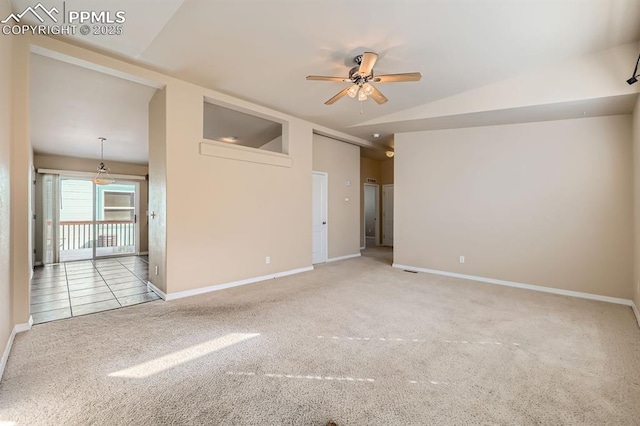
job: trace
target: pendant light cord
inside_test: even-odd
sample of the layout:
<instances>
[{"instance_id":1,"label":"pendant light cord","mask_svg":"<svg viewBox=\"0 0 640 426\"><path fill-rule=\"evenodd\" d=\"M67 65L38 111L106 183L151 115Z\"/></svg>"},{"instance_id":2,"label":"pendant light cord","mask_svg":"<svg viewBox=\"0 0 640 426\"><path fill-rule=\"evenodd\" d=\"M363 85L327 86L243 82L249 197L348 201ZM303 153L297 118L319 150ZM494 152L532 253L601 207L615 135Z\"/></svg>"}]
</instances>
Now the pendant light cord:
<instances>
[{"instance_id":1,"label":"pendant light cord","mask_svg":"<svg viewBox=\"0 0 640 426\"><path fill-rule=\"evenodd\" d=\"M107 139L103 137L100 137L101 145L101 162L105 161L104 160L103 152L104 150L104 141Z\"/></svg>"}]
</instances>

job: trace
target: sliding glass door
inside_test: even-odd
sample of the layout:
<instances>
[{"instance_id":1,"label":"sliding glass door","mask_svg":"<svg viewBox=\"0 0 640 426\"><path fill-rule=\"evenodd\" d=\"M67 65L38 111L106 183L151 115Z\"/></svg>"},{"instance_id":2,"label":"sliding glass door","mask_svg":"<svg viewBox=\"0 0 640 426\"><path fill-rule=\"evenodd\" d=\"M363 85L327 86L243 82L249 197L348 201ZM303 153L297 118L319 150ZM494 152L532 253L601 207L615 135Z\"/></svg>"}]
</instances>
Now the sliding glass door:
<instances>
[{"instance_id":1,"label":"sliding glass door","mask_svg":"<svg viewBox=\"0 0 640 426\"><path fill-rule=\"evenodd\" d=\"M59 227L58 211L59 189L59 180L57 175L45 174L41 181L43 186L42 191L42 235L43 253L42 260L43 264L51 264L59 262L59 239L58 235Z\"/></svg>"},{"instance_id":2,"label":"sliding glass door","mask_svg":"<svg viewBox=\"0 0 640 426\"><path fill-rule=\"evenodd\" d=\"M45 237L45 263L50 263L93 259L100 257L133 254L138 252L137 208L138 204L139 184L134 182L119 182L107 185L95 185L90 179L60 176L59 180L49 176L44 177L45 184L43 194L46 217L44 233Z\"/></svg>"},{"instance_id":3,"label":"sliding glass door","mask_svg":"<svg viewBox=\"0 0 640 426\"><path fill-rule=\"evenodd\" d=\"M137 252L136 246L137 236L136 224L137 220L136 207L136 199L137 195L136 184L115 183L113 184L96 186L96 257L129 254L133 254Z\"/></svg>"},{"instance_id":4,"label":"sliding glass door","mask_svg":"<svg viewBox=\"0 0 640 426\"><path fill-rule=\"evenodd\" d=\"M58 229L59 245L59 262L93 259L94 221L94 205L93 201L94 185L92 181L87 179L68 178L60 177L59 204L59 225Z\"/></svg>"}]
</instances>

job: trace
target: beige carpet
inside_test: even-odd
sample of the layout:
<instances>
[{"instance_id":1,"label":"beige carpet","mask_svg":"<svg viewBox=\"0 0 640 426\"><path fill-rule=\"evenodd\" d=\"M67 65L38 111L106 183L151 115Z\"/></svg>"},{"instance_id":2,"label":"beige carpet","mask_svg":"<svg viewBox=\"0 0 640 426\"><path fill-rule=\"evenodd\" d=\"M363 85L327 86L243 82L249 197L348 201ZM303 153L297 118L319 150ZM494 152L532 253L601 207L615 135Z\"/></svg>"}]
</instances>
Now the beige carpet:
<instances>
[{"instance_id":1,"label":"beige carpet","mask_svg":"<svg viewBox=\"0 0 640 426\"><path fill-rule=\"evenodd\" d=\"M0 425L138 425L190 424L197 425L324 425L331 419L339 425L556 424L617 425L640 424L640 331L630 308L621 306L424 274L413 274L390 268L389 252L374 250L371 256L323 265L312 272L168 303L157 302L40 325L17 337L0 388Z\"/></svg>"}]
</instances>

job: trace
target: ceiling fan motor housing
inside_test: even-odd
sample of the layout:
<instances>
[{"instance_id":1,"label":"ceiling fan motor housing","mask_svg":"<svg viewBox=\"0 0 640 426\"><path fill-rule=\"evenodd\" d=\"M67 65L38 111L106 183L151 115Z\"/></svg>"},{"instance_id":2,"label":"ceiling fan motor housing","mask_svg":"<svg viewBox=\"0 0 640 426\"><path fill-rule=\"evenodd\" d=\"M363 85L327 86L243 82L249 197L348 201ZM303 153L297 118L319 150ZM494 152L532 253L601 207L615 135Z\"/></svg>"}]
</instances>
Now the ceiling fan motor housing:
<instances>
[{"instance_id":1,"label":"ceiling fan motor housing","mask_svg":"<svg viewBox=\"0 0 640 426\"><path fill-rule=\"evenodd\" d=\"M373 69L370 74L371 75L365 76L361 76L359 73L359 66L357 66L352 68L349 72L349 79L355 84L363 84L367 82L373 78Z\"/></svg>"}]
</instances>

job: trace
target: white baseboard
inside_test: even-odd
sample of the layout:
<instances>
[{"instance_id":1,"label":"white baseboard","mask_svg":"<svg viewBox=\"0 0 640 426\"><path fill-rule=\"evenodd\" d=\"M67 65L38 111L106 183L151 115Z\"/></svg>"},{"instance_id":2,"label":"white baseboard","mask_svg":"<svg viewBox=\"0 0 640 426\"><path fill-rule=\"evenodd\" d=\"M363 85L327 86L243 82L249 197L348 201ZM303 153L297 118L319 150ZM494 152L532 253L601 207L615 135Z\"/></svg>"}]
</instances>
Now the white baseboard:
<instances>
[{"instance_id":1,"label":"white baseboard","mask_svg":"<svg viewBox=\"0 0 640 426\"><path fill-rule=\"evenodd\" d=\"M344 260L361 256L361 253L357 253L353 254L326 259L327 264L329 262L333 262L337 261Z\"/></svg>"},{"instance_id":2,"label":"white baseboard","mask_svg":"<svg viewBox=\"0 0 640 426\"><path fill-rule=\"evenodd\" d=\"M256 277L238 281L215 285L179 292L173 293L164 293L151 283L147 285L162 298L166 301L174 300L230 288L255 283L291 275L314 270L313 265L308 267L300 268L263 276Z\"/></svg>"},{"instance_id":3,"label":"white baseboard","mask_svg":"<svg viewBox=\"0 0 640 426\"><path fill-rule=\"evenodd\" d=\"M164 300L166 301L167 300L167 296L166 293L165 293L152 283L149 281L147 281L147 286L149 290L154 292L155 293Z\"/></svg>"},{"instance_id":4,"label":"white baseboard","mask_svg":"<svg viewBox=\"0 0 640 426\"><path fill-rule=\"evenodd\" d=\"M26 331L30 330L33 324L33 319L30 315L28 323L20 324L16 324L12 330L8 340L1 358L0 359L0 380L1 380L7 363L16 334Z\"/></svg>"},{"instance_id":5,"label":"white baseboard","mask_svg":"<svg viewBox=\"0 0 640 426\"><path fill-rule=\"evenodd\" d=\"M496 279L482 277L422 268L397 264L395 262L392 266L395 268L418 272L422 272L446 276L506 286L531 290L562 295L619 304L629 306L633 306L633 301L626 299L612 297L587 293L541 286Z\"/></svg>"},{"instance_id":6,"label":"white baseboard","mask_svg":"<svg viewBox=\"0 0 640 426\"><path fill-rule=\"evenodd\" d=\"M631 302L631 306L636 318L639 328L640 326L640 313L636 305L632 300Z\"/></svg>"},{"instance_id":7,"label":"white baseboard","mask_svg":"<svg viewBox=\"0 0 640 426\"><path fill-rule=\"evenodd\" d=\"M33 318L31 315L27 323L17 324L14 327L15 332L18 333L28 331L32 328L33 324Z\"/></svg>"},{"instance_id":8,"label":"white baseboard","mask_svg":"<svg viewBox=\"0 0 640 426\"><path fill-rule=\"evenodd\" d=\"M1 381L2 377L12 347L16 332L15 328L15 326L10 335L4 351L1 359L0 360L0 379Z\"/></svg>"}]
</instances>

